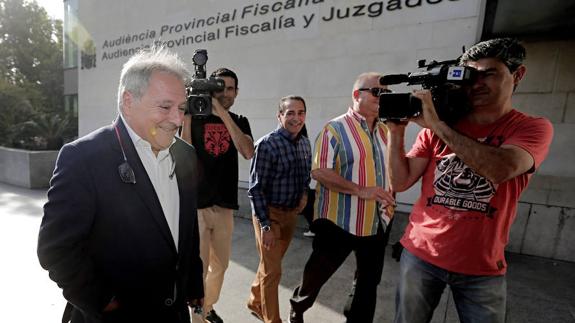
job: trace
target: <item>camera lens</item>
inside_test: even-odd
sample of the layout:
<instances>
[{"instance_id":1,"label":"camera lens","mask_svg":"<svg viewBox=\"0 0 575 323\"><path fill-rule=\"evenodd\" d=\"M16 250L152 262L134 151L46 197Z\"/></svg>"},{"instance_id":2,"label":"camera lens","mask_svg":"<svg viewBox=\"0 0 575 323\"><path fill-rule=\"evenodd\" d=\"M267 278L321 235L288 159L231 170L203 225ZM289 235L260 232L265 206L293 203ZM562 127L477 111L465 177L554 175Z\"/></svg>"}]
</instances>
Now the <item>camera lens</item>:
<instances>
[{"instance_id":1,"label":"camera lens","mask_svg":"<svg viewBox=\"0 0 575 323\"><path fill-rule=\"evenodd\" d=\"M207 51L203 50L197 50L194 54L192 58L192 60L195 65L205 65L208 59L207 55Z\"/></svg>"},{"instance_id":2,"label":"camera lens","mask_svg":"<svg viewBox=\"0 0 575 323\"><path fill-rule=\"evenodd\" d=\"M379 117L385 120L405 120L416 116L420 113L422 108L421 101L409 93L383 93L379 98Z\"/></svg>"}]
</instances>

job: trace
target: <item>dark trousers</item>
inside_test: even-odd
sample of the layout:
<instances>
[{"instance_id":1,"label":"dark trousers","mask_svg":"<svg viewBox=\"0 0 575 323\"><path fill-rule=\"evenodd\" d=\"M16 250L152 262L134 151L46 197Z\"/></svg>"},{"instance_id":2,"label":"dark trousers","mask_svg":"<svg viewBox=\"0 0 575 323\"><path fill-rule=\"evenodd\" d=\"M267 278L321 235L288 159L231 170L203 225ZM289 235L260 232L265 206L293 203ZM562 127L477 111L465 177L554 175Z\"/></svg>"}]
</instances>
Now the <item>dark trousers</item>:
<instances>
[{"instance_id":1,"label":"dark trousers","mask_svg":"<svg viewBox=\"0 0 575 323\"><path fill-rule=\"evenodd\" d=\"M62 322L67 323L69 322L74 323L128 323L132 322L143 323L187 323L191 322L188 307L184 305L176 309L161 311L151 311L148 309L130 309L120 308L109 313L105 313L98 318L85 315L77 309L72 309L69 318L63 317Z\"/></svg>"},{"instance_id":2,"label":"dark trousers","mask_svg":"<svg viewBox=\"0 0 575 323\"><path fill-rule=\"evenodd\" d=\"M313 222L313 229L316 234L312 245L313 251L305 266L301 284L296 288L290 301L293 310L299 313L303 313L313 305L321 288L345 260L353 250L356 257L356 270L353 290L349 295L348 304L344 312L348 323L358 322L363 323L372 322L375 310L377 295L377 287L380 281L383 268L385 248L388 240L391 224L384 234L380 225L376 236L358 237L347 232L328 220L320 219Z\"/></svg>"},{"instance_id":3,"label":"dark trousers","mask_svg":"<svg viewBox=\"0 0 575 323\"><path fill-rule=\"evenodd\" d=\"M308 193L307 203L304 209L301 213L304 217L306 220L308 224L308 229L312 230L312 225L314 213L315 192L315 190L310 189L309 188Z\"/></svg>"}]
</instances>

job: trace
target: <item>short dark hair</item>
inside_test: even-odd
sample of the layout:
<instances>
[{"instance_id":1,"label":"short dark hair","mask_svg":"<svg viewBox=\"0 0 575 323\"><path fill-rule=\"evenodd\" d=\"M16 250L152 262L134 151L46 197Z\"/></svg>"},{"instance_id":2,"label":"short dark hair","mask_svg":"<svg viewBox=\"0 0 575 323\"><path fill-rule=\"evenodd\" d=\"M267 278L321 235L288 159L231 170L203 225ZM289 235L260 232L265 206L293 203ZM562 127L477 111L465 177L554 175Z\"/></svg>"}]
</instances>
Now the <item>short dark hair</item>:
<instances>
[{"instance_id":1,"label":"short dark hair","mask_svg":"<svg viewBox=\"0 0 575 323\"><path fill-rule=\"evenodd\" d=\"M305 101L301 96L292 95L288 95L281 98L279 103L278 110L279 113L283 113L284 109L284 103L289 100L296 100L302 102L304 107L304 110L307 111L307 109Z\"/></svg>"},{"instance_id":2,"label":"short dark hair","mask_svg":"<svg viewBox=\"0 0 575 323\"><path fill-rule=\"evenodd\" d=\"M230 77L234 79L235 81L235 88L238 89L238 78L236 74L231 70L227 68L219 68L212 72L211 76L214 77Z\"/></svg>"},{"instance_id":3,"label":"short dark hair","mask_svg":"<svg viewBox=\"0 0 575 323\"><path fill-rule=\"evenodd\" d=\"M483 41L476 44L467 50L460 58L460 63L464 64L470 61L477 61L483 58L494 58L498 59L507 66L512 74L518 67L522 65L526 55L526 50L515 38L498 38L494 39Z\"/></svg>"}]
</instances>

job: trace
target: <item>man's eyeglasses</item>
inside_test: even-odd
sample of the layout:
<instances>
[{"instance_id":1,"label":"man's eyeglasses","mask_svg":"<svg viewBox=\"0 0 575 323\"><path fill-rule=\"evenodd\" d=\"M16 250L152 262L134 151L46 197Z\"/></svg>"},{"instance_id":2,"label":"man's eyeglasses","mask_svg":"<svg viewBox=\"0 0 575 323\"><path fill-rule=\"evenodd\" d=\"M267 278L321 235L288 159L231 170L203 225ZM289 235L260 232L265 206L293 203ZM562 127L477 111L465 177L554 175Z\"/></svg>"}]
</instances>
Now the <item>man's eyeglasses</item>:
<instances>
[{"instance_id":1,"label":"man's eyeglasses","mask_svg":"<svg viewBox=\"0 0 575 323\"><path fill-rule=\"evenodd\" d=\"M358 91L369 91L374 97L378 97L382 94L385 93L392 93L392 90L384 88L379 88L376 87L372 88L359 88Z\"/></svg>"}]
</instances>

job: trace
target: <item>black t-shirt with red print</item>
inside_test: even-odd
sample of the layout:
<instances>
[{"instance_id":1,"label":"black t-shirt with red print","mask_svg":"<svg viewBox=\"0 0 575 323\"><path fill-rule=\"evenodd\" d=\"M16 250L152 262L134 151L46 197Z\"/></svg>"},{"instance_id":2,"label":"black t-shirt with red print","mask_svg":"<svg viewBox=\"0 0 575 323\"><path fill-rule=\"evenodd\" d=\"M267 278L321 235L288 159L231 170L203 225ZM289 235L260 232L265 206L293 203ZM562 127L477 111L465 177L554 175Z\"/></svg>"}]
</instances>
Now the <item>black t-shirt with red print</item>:
<instances>
[{"instance_id":1,"label":"black t-shirt with red print","mask_svg":"<svg viewBox=\"0 0 575 323\"><path fill-rule=\"evenodd\" d=\"M238 152L232 140L231 136L222 120L218 116L211 115L206 117L202 117L192 116L192 143L196 150L198 155L200 182L198 190L198 208L206 208L216 205L227 208L234 209L239 209L237 194L238 190ZM229 112L232 119L238 126L243 133L252 137L250 126L246 117Z\"/></svg>"}]
</instances>

